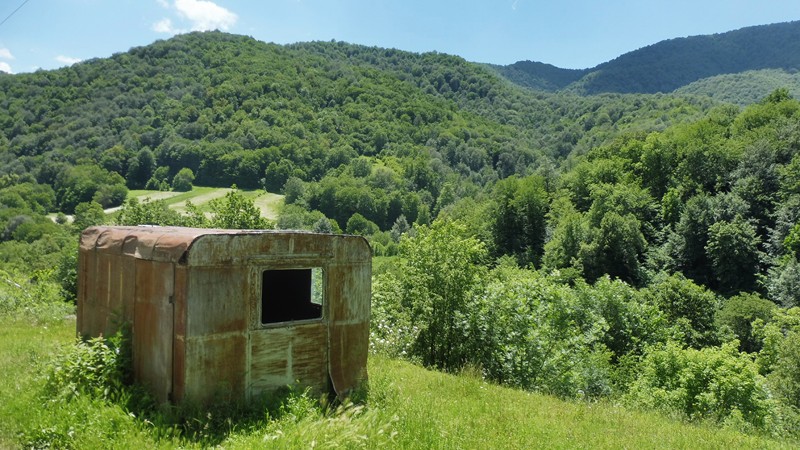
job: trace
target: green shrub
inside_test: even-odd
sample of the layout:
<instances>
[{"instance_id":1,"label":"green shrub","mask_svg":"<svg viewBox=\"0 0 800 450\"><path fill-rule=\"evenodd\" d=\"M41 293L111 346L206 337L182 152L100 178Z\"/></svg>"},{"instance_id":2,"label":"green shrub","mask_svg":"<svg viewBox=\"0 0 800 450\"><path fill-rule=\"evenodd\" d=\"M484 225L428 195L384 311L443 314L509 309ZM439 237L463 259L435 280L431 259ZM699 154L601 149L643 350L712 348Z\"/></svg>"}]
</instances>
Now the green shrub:
<instances>
[{"instance_id":1,"label":"green shrub","mask_svg":"<svg viewBox=\"0 0 800 450\"><path fill-rule=\"evenodd\" d=\"M752 323L756 318L768 323L771 319L773 314L777 307L771 301L764 299L757 294L742 293L725 301L723 307L717 312L715 320L718 328L730 330L739 341L740 350L748 353L757 352L761 349L761 342L752 333Z\"/></svg>"},{"instance_id":2,"label":"green shrub","mask_svg":"<svg viewBox=\"0 0 800 450\"><path fill-rule=\"evenodd\" d=\"M651 350L644 358L639 375L624 398L627 403L685 417L691 420L710 420L721 423L727 421L731 423L741 419L751 428L768 432L780 432L779 404L771 398L765 378L759 374L757 366L751 357L738 351L735 343L727 343L720 347L712 347L700 349L684 349L673 342L664 347Z\"/></svg>"},{"instance_id":3,"label":"green shrub","mask_svg":"<svg viewBox=\"0 0 800 450\"><path fill-rule=\"evenodd\" d=\"M109 338L97 337L86 340L77 338L74 344L65 348L54 360L47 374L46 391L52 397L69 399L81 395L89 395L97 398L108 399L118 399L123 392L131 371L131 362L128 344L122 333L118 333Z\"/></svg>"},{"instance_id":4,"label":"green shrub","mask_svg":"<svg viewBox=\"0 0 800 450\"><path fill-rule=\"evenodd\" d=\"M683 335L683 340L686 345L697 348L718 344L717 329L714 322L715 313L719 306L717 295L678 273L669 276L659 275L654 282L644 292L645 299L657 305L667 318L679 328Z\"/></svg>"},{"instance_id":5,"label":"green shrub","mask_svg":"<svg viewBox=\"0 0 800 450\"><path fill-rule=\"evenodd\" d=\"M576 295L572 288L554 283L536 272L512 267L500 267L493 272L492 279L476 298L474 308L470 316L472 343L477 358L473 363L482 368L485 376L501 383L549 393L563 397L596 397L609 394L609 354L601 341L608 325L595 311L591 304L586 304L588 297Z\"/></svg>"},{"instance_id":6,"label":"green shrub","mask_svg":"<svg viewBox=\"0 0 800 450\"><path fill-rule=\"evenodd\" d=\"M409 310L412 326L418 330L413 346L413 352L424 364L442 369L457 370L467 363L473 350L466 338L468 315L472 309L471 299L474 290L480 287L485 269L482 263L487 254L484 243L468 235L465 227L457 222L437 220L430 226L418 226L415 236L402 239L399 253L406 259L402 270L401 305Z\"/></svg>"},{"instance_id":7,"label":"green shrub","mask_svg":"<svg viewBox=\"0 0 800 450\"><path fill-rule=\"evenodd\" d=\"M800 308L794 307L787 310L779 309L775 311L771 322L767 323L762 320L756 320L753 324L753 334L763 342L763 347L758 355L757 362L762 373L767 375L770 385L779 398L785 403L796 409L800 409Z\"/></svg>"}]
</instances>

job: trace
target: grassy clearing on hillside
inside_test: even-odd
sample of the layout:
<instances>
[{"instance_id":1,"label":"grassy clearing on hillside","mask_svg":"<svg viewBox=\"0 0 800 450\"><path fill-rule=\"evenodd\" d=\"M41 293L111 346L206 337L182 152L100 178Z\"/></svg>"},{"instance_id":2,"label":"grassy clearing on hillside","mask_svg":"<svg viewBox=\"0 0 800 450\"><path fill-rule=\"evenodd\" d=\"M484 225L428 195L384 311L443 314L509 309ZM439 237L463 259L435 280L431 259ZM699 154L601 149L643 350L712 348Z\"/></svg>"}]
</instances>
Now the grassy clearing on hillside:
<instances>
[{"instance_id":1,"label":"grassy clearing on hillside","mask_svg":"<svg viewBox=\"0 0 800 450\"><path fill-rule=\"evenodd\" d=\"M209 202L215 199L223 197L233 189L229 188L199 187L195 186L191 191L185 192L146 190L130 190L127 198L136 198L140 201L150 198L152 200L164 200L170 208L182 213L186 211L185 205L186 201L190 201L202 212L210 212ZM278 218L278 210L283 201L284 195L266 192L260 188L255 190L238 190L244 197L254 202L261 212L262 217L274 220Z\"/></svg>"},{"instance_id":2,"label":"grassy clearing on hillside","mask_svg":"<svg viewBox=\"0 0 800 450\"><path fill-rule=\"evenodd\" d=\"M127 411L121 402L106 401L86 395L78 395L70 400L52 397L44 388L46 369L54 356L73 346L74 319L44 325L29 321L0 319L0 415L0 448L55 446L61 448L171 448L177 446L195 448L219 445L225 448L275 447L282 448L487 448L789 448L797 445L710 427L683 424L655 414L634 412L606 403L569 403L545 396L492 385L469 373L458 376L429 371L405 362L376 357L369 359L370 385L366 406L351 406L323 411L314 399L298 394L285 397L282 405L267 410L242 412L230 407L196 412L183 422L174 421L175 411L167 409L147 412Z\"/></svg>"}]
</instances>

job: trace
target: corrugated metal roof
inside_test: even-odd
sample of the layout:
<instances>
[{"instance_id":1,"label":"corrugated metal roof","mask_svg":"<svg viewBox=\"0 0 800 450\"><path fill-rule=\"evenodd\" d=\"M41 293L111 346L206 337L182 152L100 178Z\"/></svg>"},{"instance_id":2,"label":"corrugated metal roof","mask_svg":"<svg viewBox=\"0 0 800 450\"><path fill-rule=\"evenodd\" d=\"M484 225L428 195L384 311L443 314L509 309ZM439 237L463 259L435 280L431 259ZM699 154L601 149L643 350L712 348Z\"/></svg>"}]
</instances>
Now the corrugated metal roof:
<instances>
[{"instance_id":1,"label":"corrugated metal roof","mask_svg":"<svg viewBox=\"0 0 800 450\"><path fill-rule=\"evenodd\" d=\"M243 230L144 226L121 226L111 227L97 226L89 228L82 233L81 237L80 248L85 251L97 251L105 253L127 255L140 259L177 263L197 240L204 236L214 235L237 236L246 236L270 234L281 235L312 235L317 233L302 231L274 230Z\"/></svg>"}]
</instances>

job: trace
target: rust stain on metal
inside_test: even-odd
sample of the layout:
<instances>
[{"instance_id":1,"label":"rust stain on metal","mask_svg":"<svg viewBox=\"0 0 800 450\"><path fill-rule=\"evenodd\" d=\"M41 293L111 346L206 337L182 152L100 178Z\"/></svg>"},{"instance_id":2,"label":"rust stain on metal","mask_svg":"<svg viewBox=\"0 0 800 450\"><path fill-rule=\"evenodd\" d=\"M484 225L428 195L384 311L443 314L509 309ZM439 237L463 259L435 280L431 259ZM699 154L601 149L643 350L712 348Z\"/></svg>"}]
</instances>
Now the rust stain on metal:
<instances>
[{"instance_id":1,"label":"rust stain on metal","mask_svg":"<svg viewBox=\"0 0 800 450\"><path fill-rule=\"evenodd\" d=\"M131 325L135 379L148 386L158 399L205 401L222 398L250 400L284 385L297 383L322 391L332 388L340 397L348 394L365 380L370 307L371 251L362 237L281 231L214 230L167 227L91 227L82 233L79 257L78 332L86 336L109 335L125 325Z\"/></svg>"}]
</instances>

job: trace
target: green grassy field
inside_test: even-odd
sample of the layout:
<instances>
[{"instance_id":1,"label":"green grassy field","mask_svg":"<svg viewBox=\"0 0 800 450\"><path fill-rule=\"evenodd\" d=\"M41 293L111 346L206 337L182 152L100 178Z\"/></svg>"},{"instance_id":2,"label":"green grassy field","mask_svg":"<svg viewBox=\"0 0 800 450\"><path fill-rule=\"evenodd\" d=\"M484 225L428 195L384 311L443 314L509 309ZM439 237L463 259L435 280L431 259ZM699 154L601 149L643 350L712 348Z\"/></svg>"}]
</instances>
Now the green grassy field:
<instances>
[{"instance_id":1,"label":"green grassy field","mask_svg":"<svg viewBox=\"0 0 800 450\"><path fill-rule=\"evenodd\" d=\"M554 398L492 385L469 373L458 376L429 371L406 362L371 356L369 364L370 386L364 405L324 410L314 400L302 395L289 396L280 408L242 414L231 408L196 412L183 422L170 422L173 413L165 409L143 413L126 409L123 403L80 394L68 400L45 389L47 369L55 355L74 344L75 319L46 324L16 319L0 319L0 438L0 448L48 447L61 448L204 448L216 446L229 448L490 448L796 448L797 442L783 442L707 426L686 424L654 414L630 411L605 402L587 403L564 402Z\"/></svg>"},{"instance_id":2,"label":"green grassy field","mask_svg":"<svg viewBox=\"0 0 800 450\"><path fill-rule=\"evenodd\" d=\"M185 211L185 201L191 201L200 211L209 212L209 201L223 197L233 189L225 188L201 187L195 186L190 192L144 190L130 190L127 198L136 198L141 201L149 198L153 200L164 200L171 208L181 212ZM278 209L283 202L283 195L266 192L258 188L257 190L239 190L239 192L247 198L252 200L261 211L261 215L269 219L277 219Z\"/></svg>"}]
</instances>

